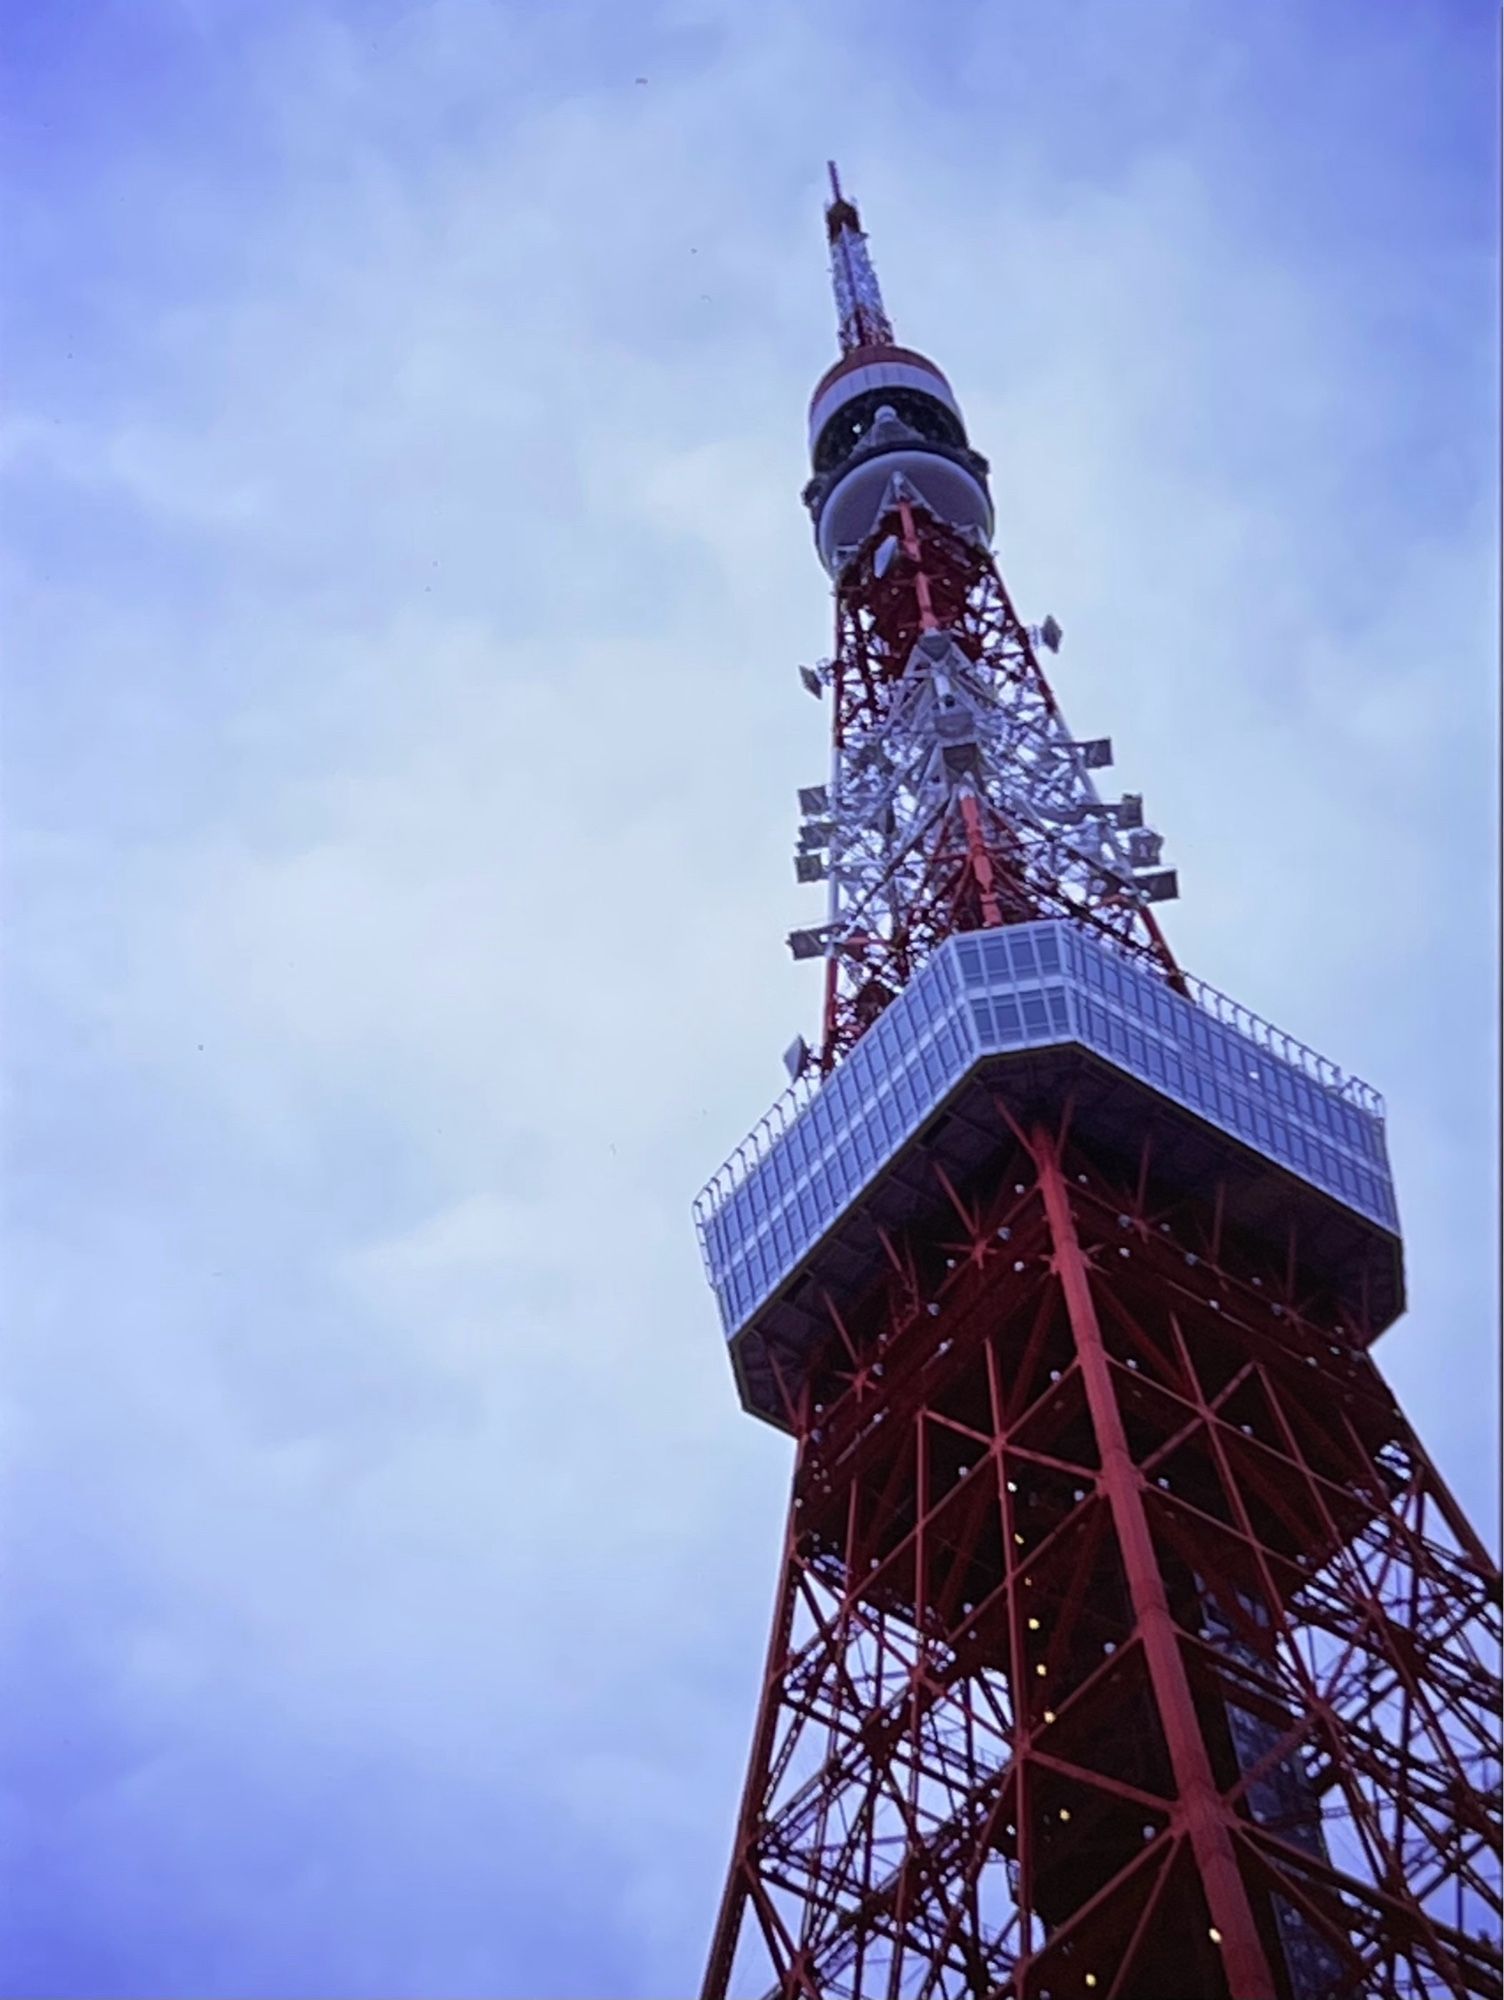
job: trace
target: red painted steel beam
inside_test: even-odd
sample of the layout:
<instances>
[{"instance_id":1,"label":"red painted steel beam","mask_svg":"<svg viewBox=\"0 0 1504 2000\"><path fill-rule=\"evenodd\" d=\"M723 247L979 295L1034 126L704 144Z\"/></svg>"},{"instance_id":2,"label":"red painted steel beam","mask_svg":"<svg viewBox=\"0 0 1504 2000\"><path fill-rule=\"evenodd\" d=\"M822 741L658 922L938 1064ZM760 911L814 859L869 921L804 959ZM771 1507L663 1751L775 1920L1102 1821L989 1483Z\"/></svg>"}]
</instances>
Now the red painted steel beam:
<instances>
[{"instance_id":1,"label":"red painted steel beam","mask_svg":"<svg viewBox=\"0 0 1504 2000\"><path fill-rule=\"evenodd\" d=\"M1279 2000L1235 1854L1228 1819L1211 1770L1143 1504L1143 1479L1128 1447L1065 1182L1051 1134L1039 1127L1034 1134L1034 1158L1053 1240L1055 1267L1065 1296L1102 1462L1100 1483L1111 1507L1134 1609L1179 1790L1178 1812L1192 1844L1215 1928L1219 1931L1230 1988L1238 2000Z\"/></svg>"}]
</instances>

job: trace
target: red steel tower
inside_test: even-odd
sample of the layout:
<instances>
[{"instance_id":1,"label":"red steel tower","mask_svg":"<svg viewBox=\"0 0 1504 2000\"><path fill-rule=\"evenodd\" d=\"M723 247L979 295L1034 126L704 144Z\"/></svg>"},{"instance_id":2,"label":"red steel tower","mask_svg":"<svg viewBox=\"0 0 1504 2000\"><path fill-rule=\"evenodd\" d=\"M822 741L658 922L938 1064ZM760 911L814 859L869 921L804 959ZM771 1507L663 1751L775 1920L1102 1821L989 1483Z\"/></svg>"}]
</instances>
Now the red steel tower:
<instances>
[{"instance_id":1,"label":"red steel tower","mask_svg":"<svg viewBox=\"0 0 1504 2000\"><path fill-rule=\"evenodd\" d=\"M802 794L797 877L829 883L826 921L789 939L794 956L825 961L823 1040L788 1052L793 1085L702 1195L695 1211L744 1406L795 1439L793 1487L760 1711L704 1992L822 2000L1338 2000L1338 1996L1494 1995L1499 1991L1499 1575L1376 1371L1370 1349L1403 1308L1400 1244L1379 1099L1361 1083L1178 969L1153 913L1176 889L1137 796L1102 797L1109 743L1071 737L1039 663L1061 632L1022 624L993 562L988 476L943 373L892 337L855 210L833 172L827 217L843 354L812 398L807 503L835 599L834 657L802 675L833 709L831 771Z\"/></svg>"}]
</instances>

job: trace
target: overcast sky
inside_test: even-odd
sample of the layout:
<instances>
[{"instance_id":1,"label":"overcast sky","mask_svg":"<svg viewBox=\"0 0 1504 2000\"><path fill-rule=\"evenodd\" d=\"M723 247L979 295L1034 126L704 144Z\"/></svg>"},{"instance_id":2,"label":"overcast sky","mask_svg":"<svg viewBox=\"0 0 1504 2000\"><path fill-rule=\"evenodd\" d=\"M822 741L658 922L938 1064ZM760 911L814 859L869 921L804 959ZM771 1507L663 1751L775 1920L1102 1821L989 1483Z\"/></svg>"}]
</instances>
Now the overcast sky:
<instances>
[{"instance_id":1,"label":"overcast sky","mask_svg":"<svg viewBox=\"0 0 1504 2000\"><path fill-rule=\"evenodd\" d=\"M790 1457L788 1442L739 1415L689 1220L690 1198L782 1086L779 1050L817 1021L819 976L781 943L821 902L791 876L796 787L824 774L826 721L795 672L829 648L829 604L799 503L806 396L835 351L819 208L828 154L860 201L898 335L945 366L995 473L1000 562L1024 617L1065 626L1056 687L1079 734L1110 734L1183 885L1167 927L1185 965L1383 1089L1410 1260L1411 1312L1379 1354L1445 1474L1492 1533L1495 1346L1496 16L1489 0L1132 0L758 1L57 0L14 9L7 27L3 815L5 1166L0 1965L7 1995L670 1997L695 1986L725 1862L759 1680Z\"/></svg>"}]
</instances>

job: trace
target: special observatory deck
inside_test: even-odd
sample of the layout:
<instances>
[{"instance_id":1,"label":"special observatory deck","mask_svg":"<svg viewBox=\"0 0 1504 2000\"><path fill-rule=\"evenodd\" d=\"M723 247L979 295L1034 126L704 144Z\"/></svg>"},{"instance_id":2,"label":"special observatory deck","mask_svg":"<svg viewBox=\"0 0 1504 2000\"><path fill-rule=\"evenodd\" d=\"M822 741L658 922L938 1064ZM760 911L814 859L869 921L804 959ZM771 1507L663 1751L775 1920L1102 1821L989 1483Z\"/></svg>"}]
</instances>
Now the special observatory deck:
<instances>
[{"instance_id":1,"label":"special observatory deck","mask_svg":"<svg viewBox=\"0 0 1504 2000\"><path fill-rule=\"evenodd\" d=\"M1187 998L1069 921L1049 920L947 939L823 1084L786 1093L704 1190L694 1206L703 1252L748 1406L777 1420L779 1411L760 1348L768 1336L797 1349L799 1322L813 1331L818 1288L848 1296L880 1258L879 1225L899 1225L942 1198L933 1163L956 1179L975 1172L1002 1136L989 1093L1034 1116L1072 1100L1074 1129L1108 1143L1135 1147L1144 1128L1145 1091L1158 1100L1159 1162L1185 1186L1220 1175L1228 1188L1228 1220L1263 1234L1298 1212L1302 1241L1326 1279L1378 1332L1402 1310L1398 1223L1378 1094L1212 989L1189 979Z\"/></svg>"}]
</instances>

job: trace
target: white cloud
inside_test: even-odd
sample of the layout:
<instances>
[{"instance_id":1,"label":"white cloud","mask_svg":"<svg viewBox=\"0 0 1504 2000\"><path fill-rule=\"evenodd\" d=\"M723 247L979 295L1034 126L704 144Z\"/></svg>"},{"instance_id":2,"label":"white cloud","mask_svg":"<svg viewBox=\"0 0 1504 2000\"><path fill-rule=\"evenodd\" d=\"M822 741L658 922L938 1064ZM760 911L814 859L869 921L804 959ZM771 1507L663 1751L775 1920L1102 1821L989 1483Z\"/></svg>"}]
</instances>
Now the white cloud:
<instances>
[{"instance_id":1,"label":"white cloud","mask_svg":"<svg viewBox=\"0 0 1504 2000\"><path fill-rule=\"evenodd\" d=\"M291 1991L278 1924L334 1991L683 1990L709 1929L760 1667L787 1448L738 1416L687 1219L688 1198L779 1088L777 1053L817 1004L779 940L812 904L790 877L794 790L824 768L823 722L793 670L828 647L828 609L798 506L804 400L829 350L816 200L826 142L850 161L900 327L946 363L996 469L1002 563L1024 611L1064 622L1061 697L1083 730L1112 732L1125 785L1146 791L1187 889L1171 926L1189 964L1390 1089L1416 1314L1393 1356L1443 1463L1481 1492L1482 1423L1430 1361L1480 1352L1489 1141L1477 1082L1489 1003L1475 933L1485 805L1487 523L1419 515L1395 475L1412 412L1374 409L1372 379L1429 401L1445 370L1391 357L1382 322L1413 274L1345 257L1340 232L1298 257L1264 223L1281 179L1230 220L1216 147L1194 123L1072 182L1051 165L1071 87L1029 91L979 42L1012 106L1006 135L844 14L680 8L642 25L451 2L359 32L314 12L241 34L235 102L255 141L197 152L149 132L89 165L156 290L101 279L89 398L33 387L11 422L11 475L29 527L10 563L16 650L7 753L17 1140L30 1159L13 1201L11 1412L40 1652L25 1655L36 1756L28 1800L50 1856L18 1963L59 1966L44 1907L72 1899L78 1990ZM573 1855L599 1929L561 1949L536 1871ZM1153 24L1181 61L1222 76L1225 55L1170 7ZM93 1731L66 1812L53 1796L69 1730ZM1479 372L1442 420L1460 437L1486 394ZM47 1701L46 1651L77 1663L67 1702ZM126 1849L140 1873L116 1901L96 1879ZM450 1904L432 1851L466 1849ZM254 1924L224 1882L238 1869L255 1886Z\"/></svg>"}]
</instances>

